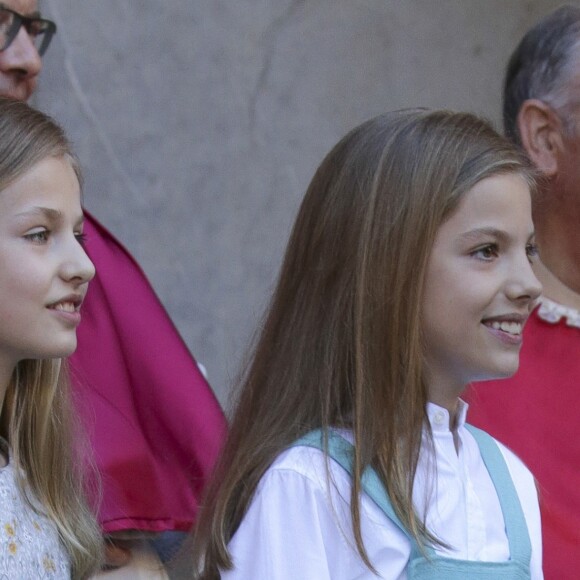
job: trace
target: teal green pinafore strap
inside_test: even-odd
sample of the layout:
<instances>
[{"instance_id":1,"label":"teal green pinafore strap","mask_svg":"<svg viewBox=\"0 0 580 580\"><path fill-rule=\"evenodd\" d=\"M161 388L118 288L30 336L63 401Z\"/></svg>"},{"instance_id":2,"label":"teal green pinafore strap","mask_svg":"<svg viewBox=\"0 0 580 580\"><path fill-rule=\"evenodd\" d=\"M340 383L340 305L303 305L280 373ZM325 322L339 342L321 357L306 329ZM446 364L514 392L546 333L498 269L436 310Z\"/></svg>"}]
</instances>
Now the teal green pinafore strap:
<instances>
[{"instance_id":1,"label":"teal green pinafore strap","mask_svg":"<svg viewBox=\"0 0 580 580\"><path fill-rule=\"evenodd\" d=\"M510 560L503 562L484 562L461 560L439 556L431 546L425 546L424 555L419 548L416 541L396 515L381 480L371 467L367 467L363 473L361 483L364 491L385 514L407 537L411 544L411 553L407 569L408 580L463 580L467 578L475 580L530 580L531 543L521 504L503 455L493 438L484 432L470 425L466 425L478 444L484 462L497 492L504 518L510 551ZM335 432L329 431L328 436L328 455L351 475L352 473L353 445ZM293 444L297 446L310 446L324 451L322 431L316 430L307 434Z\"/></svg>"}]
</instances>

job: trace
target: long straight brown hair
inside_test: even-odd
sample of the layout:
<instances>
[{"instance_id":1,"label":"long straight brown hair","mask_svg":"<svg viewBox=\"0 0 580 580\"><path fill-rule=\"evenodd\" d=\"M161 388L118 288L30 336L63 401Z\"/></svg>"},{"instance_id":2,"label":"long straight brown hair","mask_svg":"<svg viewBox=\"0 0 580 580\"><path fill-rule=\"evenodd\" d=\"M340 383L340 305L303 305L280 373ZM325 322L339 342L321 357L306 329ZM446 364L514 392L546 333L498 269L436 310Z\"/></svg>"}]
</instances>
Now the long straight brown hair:
<instances>
[{"instance_id":1,"label":"long straight brown hair","mask_svg":"<svg viewBox=\"0 0 580 580\"><path fill-rule=\"evenodd\" d=\"M378 116L353 130L337 144L320 165L303 200L289 241L276 289L240 386L239 399L226 444L200 517L195 543L195 561L202 578L219 578L219 570L233 567L227 545L245 515L261 477L277 455L303 434L317 428L347 427L353 431L355 443L351 508L354 535L361 558L374 571L365 551L360 530L361 473L369 465L375 468L385 486L398 517L420 543L439 543L413 508L412 491L424 427L431 436L426 418L427 389L424 378L421 327L421 303L426 267L437 229L456 207L463 194L484 178L501 173L518 172L532 183L531 171L520 154L485 122L470 114L441 111L413 110Z\"/></svg>"},{"instance_id":2,"label":"long straight brown hair","mask_svg":"<svg viewBox=\"0 0 580 580\"><path fill-rule=\"evenodd\" d=\"M16 367L7 390L0 420L2 435L8 439L18 476L18 483L26 499L32 493L36 501L29 500L31 507L40 503L47 516L52 520L71 559L72 577L76 579L88 577L98 569L101 561L102 539L94 515L85 500L85 487L80 458L76 457L72 446L78 442L73 412L69 396L67 376L61 359L21 360ZM4 189L44 159L52 157L68 159L80 180L80 172L64 132L51 118L21 102L0 97L0 196Z\"/></svg>"}]
</instances>

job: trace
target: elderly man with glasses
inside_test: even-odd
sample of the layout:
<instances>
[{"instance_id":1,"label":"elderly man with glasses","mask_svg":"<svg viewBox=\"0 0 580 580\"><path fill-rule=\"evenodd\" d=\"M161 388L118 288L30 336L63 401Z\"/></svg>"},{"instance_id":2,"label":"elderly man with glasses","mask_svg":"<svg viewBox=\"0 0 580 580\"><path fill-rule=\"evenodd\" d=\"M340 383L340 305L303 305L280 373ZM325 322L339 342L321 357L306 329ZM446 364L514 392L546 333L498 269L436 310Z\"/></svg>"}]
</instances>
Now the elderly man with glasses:
<instances>
[{"instance_id":1,"label":"elderly man with glasses","mask_svg":"<svg viewBox=\"0 0 580 580\"><path fill-rule=\"evenodd\" d=\"M136 262L112 235L87 212L84 229L87 236L86 249L98 272L83 305L83 321L78 331L78 350L71 359L73 385L80 414L83 418L93 445L96 464L102 476L102 498L98 520L109 539L108 559L111 564L125 564L130 553L121 546L135 546L133 538L148 534L185 532L192 526L204 485L219 451L226 427L225 420L218 403L196 364ZM56 24L40 16L36 0L7 0L0 3L0 95L25 100L33 94L42 65L42 58L56 32ZM135 569L122 577L141 578Z\"/></svg>"},{"instance_id":2,"label":"elderly man with glasses","mask_svg":"<svg viewBox=\"0 0 580 580\"><path fill-rule=\"evenodd\" d=\"M37 77L42 67L41 57L47 49L56 30L55 24L48 20L41 18L34 0L12 0L0 4L0 95L7 96L21 100L27 100L32 94L36 86Z\"/></svg>"}]
</instances>

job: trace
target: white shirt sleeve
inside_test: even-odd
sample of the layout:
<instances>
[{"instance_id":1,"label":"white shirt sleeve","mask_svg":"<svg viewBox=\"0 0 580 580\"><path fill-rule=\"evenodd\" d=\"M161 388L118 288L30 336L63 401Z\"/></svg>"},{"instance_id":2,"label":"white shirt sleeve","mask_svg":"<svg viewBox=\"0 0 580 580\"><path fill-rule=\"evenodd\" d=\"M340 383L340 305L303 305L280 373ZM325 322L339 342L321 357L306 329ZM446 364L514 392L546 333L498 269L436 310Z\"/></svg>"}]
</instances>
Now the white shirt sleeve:
<instances>
[{"instance_id":1,"label":"white shirt sleeve","mask_svg":"<svg viewBox=\"0 0 580 580\"><path fill-rule=\"evenodd\" d=\"M350 496L350 478L341 468L331 462L330 467L332 482L327 485L324 459L320 451L302 447L286 451L266 473L260 482L254 498L244 519L229 544L235 569L221 572L224 580L252 579L283 580L315 579L320 580L346 580L375 577L365 565L357 552L353 538L349 504ZM363 496L361 517L363 538L369 557L384 579L400 580L406 577L404 571L410 552L409 541L380 511L371 500Z\"/></svg>"}]
</instances>

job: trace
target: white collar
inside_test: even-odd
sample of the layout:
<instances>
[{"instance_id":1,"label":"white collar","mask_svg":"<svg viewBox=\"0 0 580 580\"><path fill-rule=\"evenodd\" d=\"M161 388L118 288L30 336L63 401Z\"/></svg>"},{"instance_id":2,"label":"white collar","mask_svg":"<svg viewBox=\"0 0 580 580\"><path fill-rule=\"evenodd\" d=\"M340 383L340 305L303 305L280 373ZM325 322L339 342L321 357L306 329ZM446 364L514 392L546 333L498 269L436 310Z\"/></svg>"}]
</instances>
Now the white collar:
<instances>
[{"instance_id":1,"label":"white collar","mask_svg":"<svg viewBox=\"0 0 580 580\"><path fill-rule=\"evenodd\" d=\"M449 412L445 408L428 401L426 409L430 425L433 432L449 432ZM466 417L469 405L459 398L457 409L457 429L458 429L464 426L466 421Z\"/></svg>"}]
</instances>

